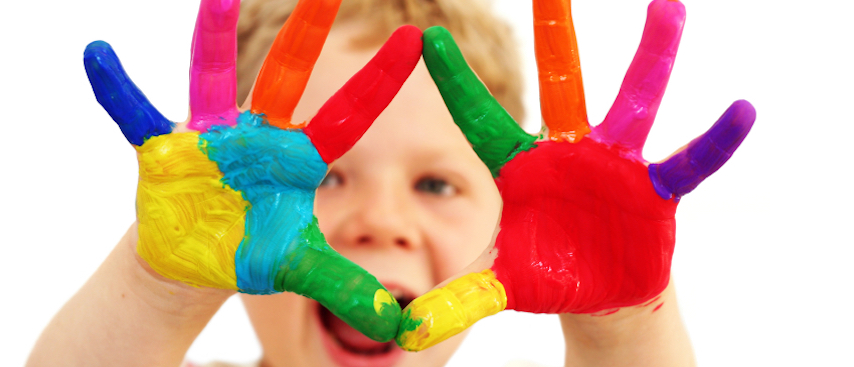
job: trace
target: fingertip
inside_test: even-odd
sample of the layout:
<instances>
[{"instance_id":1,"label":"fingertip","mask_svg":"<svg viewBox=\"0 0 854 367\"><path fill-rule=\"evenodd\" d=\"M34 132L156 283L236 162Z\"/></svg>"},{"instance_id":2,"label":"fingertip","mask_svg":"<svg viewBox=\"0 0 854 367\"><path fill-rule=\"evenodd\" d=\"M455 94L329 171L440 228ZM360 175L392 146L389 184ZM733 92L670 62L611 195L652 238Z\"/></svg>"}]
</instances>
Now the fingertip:
<instances>
[{"instance_id":1,"label":"fingertip","mask_svg":"<svg viewBox=\"0 0 854 367\"><path fill-rule=\"evenodd\" d=\"M84 62L87 72L91 72L90 68L101 65L106 66L112 66L118 63L118 58L116 54L109 43L100 40L96 40L87 45L84 51Z\"/></svg>"},{"instance_id":2,"label":"fingertip","mask_svg":"<svg viewBox=\"0 0 854 367\"><path fill-rule=\"evenodd\" d=\"M657 14L673 20L680 21L678 20L684 21L686 14L686 9L683 3L678 0L653 0L648 7L648 14Z\"/></svg>"},{"instance_id":3,"label":"fingertip","mask_svg":"<svg viewBox=\"0 0 854 367\"><path fill-rule=\"evenodd\" d=\"M239 15L239 0L203 0L200 6L200 20L204 21L199 23L205 30L209 30L218 31L224 28L229 29L235 27L237 19Z\"/></svg>"},{"instance_id":4,"label":"fingertip","mask_svg":"<svg viewBox=\"0 0 854 367\"><path fill-rule=\"evenodd\" d=\"M428 63L428 68L433 64L437 65L430 69L442 72L446 72L451 63L451 59L456 57L460 52L454 38L448 30L440 26L435 26L426 29L424 32L424 61ZM435 68L446 64L447 66L440 69ZM432 63L439 60L444 61L439 63ZM459 58L463 58L460 54Z\"/></svg>"},{"instance_id":5,"label":"fingertip","mask_svg":"<svg viewBox=\"0 0 854 367\"><path fill-rule=\"evenodd\" d=\"M432 26L423 31L423 35L425 42L432 41L436 39L445 38L452 38L450 32L445 28L441 26Z\"/></svg>"},{"instance_id":6,"label":"fingertip","mask_svg":"<svg viewBox=\"0 0 854 367\"><path fill-rule=\"evenodd\" d=\"M108 52L112 51L110 44L104 41L100 40L96 40L89 43L86 47L84 51L84 56L89 55L100 52L106 51Z\"/></svg>"},{"instance_id":7,"label":"fingertip","mask_svg":"<svg viewBox=\"0 0 854 367\"><path fill-rule=\"evenodd\" d=\"M171 132L174 125L154 108L132 81L126 73L117 55L109 44L103 41L95 41L88 44L84 51L84 66L92 89L98 102L118 125L126 139L132 144L140 146L150 137Z\"/></svg>"},{"instance_id":8,"label":"fingertip","mask_svg":"<svg viewBox=\"0 0 854 367\"><path fill-rule=\"evenodd\" d=\"M675 55L680 40L686 17L686 10L684 6L681 2L668 0L656 0L651 2L648 8L648 12L646 29L642 40L642 44L649 48L648 51L663 52Z\"/></svg>"},{"instance_id":9,"label":"fingertip","mask_svg":"<svg viewBox=\"0 0 854 367\"><path fill-rule=\"evenodd\" d=\"M719 147L723 151L729 154L735 151L747 135L755 122L756 114L755 108L747 100L738 100L729 107L709 130L705 135Z\"/></svg>"},{"instance_id":10,"label":"fingertip","mask_svg":"<svg viewBox=\"0 0 854 367\"><path fill-rule=\"evenodd\" d=\"M406 25L397 29L389 38L373 60L375 60L376 66L385 71L385 73L401 83L406 80L420 59L423 47L422 36L421 30L414 26Z\"/></svg>"},{"instance_id":11,"label":"fingertip","mask_svg":"<svg viewBox=\"0 0 854 367\"><path fill-rule=\"evenodd\" d=\"M384 288L379 288L374 295L374 309L377 315L377 319L362 328L370 331L373 336L367 335L378 342L388 342L395 338L399 329L402 312L400 305L394 297Z\"/></svg>"},{"instance_id":12,"label":"fingertip","mask_svg":"<svg viewBox=\"0 0 854 367\"><path fill-rule=\"evenodd\" d=\"M421 351L437 344L463 331L481 319L504 310L507 306L507 298L504 287L496 278L492 270L487 269L479 273L470 273L452 281L443 287L435 289L412 301L403 311L398 334L394 341L403 349L410 351Z\"/></svg>"},{"instance_id":13,"label":"fingertip","mask_svg":"<svg viewBox=\"0 0 854 367\"><path fill-rule=\"evenodd\" d=\"M751 103L746 100L741 99L734 102L728 109L727 113L732 113L736 115L734 119L738 121L738 123L744 126L752 127L753 123L755 122L756 116L756 112L755 108Z\"/></svg>"}]
</instances>

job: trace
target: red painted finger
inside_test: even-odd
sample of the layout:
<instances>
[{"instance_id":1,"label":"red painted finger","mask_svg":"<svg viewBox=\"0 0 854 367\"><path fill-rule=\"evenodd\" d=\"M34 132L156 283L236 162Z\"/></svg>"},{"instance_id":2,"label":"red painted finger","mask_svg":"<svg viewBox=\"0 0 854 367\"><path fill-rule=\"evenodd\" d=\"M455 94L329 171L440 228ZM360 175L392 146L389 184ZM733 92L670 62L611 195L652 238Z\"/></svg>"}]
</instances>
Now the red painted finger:
<instances>
[{"instance_id":1,"label":"red painted finger","mask_svg":"<svg viewBox=\"0 0 854 367\"><path fill-rule=\"evenodd\" d=\"M571 15L571 6L569 1L555 0L534 0L534 27L536 55L539 73L540 97L543 121L549 129L550 139L555 140L576 142L590 131L587 116L579 55L575 32Z\"/></svg>"},{"instance_id":2,"label":"red painted finger","mask_svg":"<svg viewBox=\"0 0 854 367\"><path fill-rule=\"evenodd\" d=\"M265 114L270 124L283 128L292 128L291 121L292 114L304 90L337 13L341 0L301 0L278 34L262 67L253 91L251 111L256 114Z\"/></svg>"},{"instance_id":3,"label":"red painted finger","mask_svg":"<svg viewBox=\"0 0 854 367\"><path fill-rule=\"evenodd\" d=\"M199 131L207 131L212 125L233 124L238 113L235 100L236 96L236 73L235 64L237 53L236 32L240 0L203 0L200 6L193 38L190 77L190 104L191 118L187 128Z\"/></svg>"},{"instance_id":4,"label":"red painted finger","mask_svg":"<svg viewBox=\"0 0 854 367\"><path fill-rule=\"evenodd\" d=\"M680 2L672 0L654 0L649 4L646 24L640 46L627 72L617 98L602 124L595 128L595 133L599 140L606 143L620 145L632 152L639 158L663 96L673 67L685 20L685 7Z\"/></svg>"},{"instance_id":5,"label":"red painted finger","mask_svg":"<svg viewBox=\"0 0 854 367\"><path fill-rule=\"evenodd\" d=\"M371 61L356 74L324 104L303 132L310 138L325 162L330 163L342 155L354 145L371 124L393 99L418 62L422 51L421 31L413 26L404 26L396 30Z\"/></svg>"}]
</instances>

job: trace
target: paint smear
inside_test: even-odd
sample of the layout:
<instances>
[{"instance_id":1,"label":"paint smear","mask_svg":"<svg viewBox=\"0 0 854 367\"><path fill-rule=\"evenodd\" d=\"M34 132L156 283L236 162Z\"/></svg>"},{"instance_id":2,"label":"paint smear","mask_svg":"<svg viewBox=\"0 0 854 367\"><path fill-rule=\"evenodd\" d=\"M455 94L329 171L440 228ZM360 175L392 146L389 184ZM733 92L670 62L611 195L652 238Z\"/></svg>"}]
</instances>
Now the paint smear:
<instances>
[{"instance_id":1,"label":"paint smear","mask_svg":"<svg viewBox=\"0 0 854 367\"><path fill-rule=\"evenodd\" d=\"M201 135L200 148L216 165L223 174L222 183L239 191L249 204L246 208L245 236L234 256L238 286L241 292L253 294L268 294L289 291L317 300L338 317L375 340L388 341L396 335L401 309L394 300L380 299L379 304L374 300L378 291L387 292L373 276L329 247L318 227L313 212L315 190L327 172L327 166L302 130L284 130L268 124L263 116L244 111L233 128L214 126L210 132Z\"/></svg>"}]
</instances>

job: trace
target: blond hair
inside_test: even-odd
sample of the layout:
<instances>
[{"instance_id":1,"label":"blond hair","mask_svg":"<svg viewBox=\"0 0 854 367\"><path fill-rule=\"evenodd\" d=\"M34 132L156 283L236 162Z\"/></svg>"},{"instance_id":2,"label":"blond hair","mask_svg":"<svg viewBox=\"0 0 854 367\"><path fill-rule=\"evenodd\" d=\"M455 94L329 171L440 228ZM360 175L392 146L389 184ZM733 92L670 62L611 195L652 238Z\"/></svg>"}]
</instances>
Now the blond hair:
<instances>
[{"instance_id":1,"label":"blond hair","mask_svg":"<svg viewBox=\"0 0 854 367\"><path fill-rule=\"evenodd\" d=\"M488 3L482 0L343 0L335 24L356 20L368 25L364 33L355 35L352 41L355 47L378 47L398 26L410 24L423 29L433 26L443 26L451 32L469 64L502 106L519 122L525 117L522 99L522 78L518 50L509 25L495 17L492 13ZM238 25L238 97L241 101L247 96L261 64L278 32L296 5L297 0L244 0L241 5L241 13Z\"/></svg>"}]
</instances>

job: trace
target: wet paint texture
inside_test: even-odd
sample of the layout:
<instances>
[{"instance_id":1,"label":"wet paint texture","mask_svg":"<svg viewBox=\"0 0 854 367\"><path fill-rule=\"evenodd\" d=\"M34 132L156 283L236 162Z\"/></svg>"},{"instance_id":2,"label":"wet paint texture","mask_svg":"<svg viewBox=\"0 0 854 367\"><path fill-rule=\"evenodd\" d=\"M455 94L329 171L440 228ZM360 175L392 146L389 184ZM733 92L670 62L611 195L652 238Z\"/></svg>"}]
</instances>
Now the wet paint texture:
<instances>
[{"instance_id":1,"label":"wet paint texture","mask_svg":"<svg viewBox=\"0 0 854 367\"><path fill-rule=\"evenodd\" d=\"M571 13L570 1L549 1L533 0L535 49L539 73L540 101L542 117L549 128L549 139L556 141L577 142L589 132L579 53Z\"/></svg>"},{"instance_id":2,"label":"wet paint texture","mask_svg":"<svg viewBox=\"0 0 854 367\"><path fill-rule=\"evenodd\" d=\"M137 193L137 217L139 222L137 252L153 269L163 276L197 286L238 290L235 270L234 255L244 235L244 213L249 204L239 193L221 181L222 176L215 163L209 160L198 147L199 135L195 133L175 133L150 138L146 143L137 148L140 178Z\"/></svg>"},{"instance_id":3,"label":"wet paint texture","mask_svg":"<svg viewBox=\"0 0 854 367\"><path fill-rule=\"evenodd\" d=\"M205 132L213 126L222 125L235 125L238 112L236 105L236 73L237 41L235 35L239 11L240 0L203 0L197 17L193 38L190 75L190 108L192 113L187 126L193 130Z\"/></svg>"},{"instance_id":4,"label":"wet paint texture","mask_svg":"<svg viewBox=\"0 0 854 367\"><path fill-rule=\"evenodd\" d=\"M679 200L684 195L696 188L704 179L718 170L731 156L746 136L756 117L756 111L749 102L742 100L734 102L707 133L690 142L686 148L671 157L661 164L649 164L650 177L656 191L662 198Z\"/></svg>"},{"instance_id":5,"label":"wet paint texture","mask_svg":"<svg viewBox=\"0 0 854 367\"><path fill-rule=\"evenodd\" d=\"M518 153L531 148L535 138L525 133L506 111L491 95L467 64L449 32L444 27L431 27L424 32L424 58L429 71L437 86L455 122L463 132L477 154L495 176L500 168Z\"/></svg>"},{"instance_id":6,"label":"wet paint texture","mask_svg":"<svg viewBox=\"0 0 854 367\"><path fill-rule=\"evenodd\" d=\"M624 148L628 154L637 159L642 159L642 150L660 105L673 68L686 17L685 7L681 2L668 0L655 0L648 5L647 19L639 47L627 71L617 97L602 123L598 125L593 133L599 140L618 145Z\"/></svg>"},{"instance_id":7,"label":"wet paint texture","mask_svg":"<svg viewBox=\"0 0 854 367\"><path fill-rule=\"evenodd\" d=\"M521 153L504 167L496 182L504 202L499 232L495 246L497 257L492 268L507 290L508 309L544 313L590 313L607 309L639 304L659 294L667 286L674 244L676 202L661 199L654 191L643 162L623 159L619 150L587 139L575 144L543 142L529 152Z\"/></svg>"},{"instance_id":8,"label":"wet paint texture","mask_svg":"<svg viewBox=\"0 0 854 367\"><path fill-rule=\"evenodd\" d=\"M311 223L313 216L314 191L325 175L327 166L321 159L307 137L299 130L284 130L265 124L260 116L246 112L241 115L235 128L216 129L201 135L200 147L218 167L223 174L223 183L241 192L244 198L250 203L246 213L247 222L245 239L238 250L235 260L238 276L238 286L243 292L256 294L273 292L276 275L287 254L293 251L299 235Z\"/></svg>"},{"instance_id":9,"label":"wet paint texture","mask_svg":"<svg viewBox=\"0 0 854 367\"><path fill-rule=\"evenodd\" d=\"M98 101L104 108L119 127L123 134L130 143L139 146L149 137L171 133L174 124L165 118L147 99L131 80L123 68L116 54L108 43L101 41L96 41L89 44L84 51L84 65L94 93Z\"/></svg>"},{"instance_id":10,"label":"wet paint texture","mask_svg":"<svg viewBox=\"0 0 854 367\"><path fill-rule=\"evenodd\" d=\"M423 350L463 331L482 318L495 314L505 309L507 300L504 288L492 271L487 269L482 272L468 274L452 281L445 286L431 291L415 300L404 310L399 334L395 341L401 348L411 351Z\"/></svg>"},{"instance_id":11,"label":"wet paint texture","mask_svg":"<svg viewBox=\"0 0 854 367\"><path fill-rule=\"evenodd\" d=\"M213 128L211 132L202 135L201 149L216 163L223 176L223 183L238 190L250 204L246 213L246 234L234 257L239 288L242 293L267 294L288 291L311 297L325 305L335 304L329 309L347 323L358 324L371 320L368 330L371 338L386 338L397 325L394 321L400 314L400 308L392 297L376 297L377 292L387 292L374 277L333 250L326 242L312 213L316 189L326 173L327 167L305 134L300 130L284 130L267 124L261 116L245 112L240 116L234 128Z\"/></svg>"},{"instance_id":12,"label":"wet paint texture","mask_svg":"<svg viewBox=\"0 0 854 367\"><path fill-rule=\"evenodd\" d=\"M125 73L110 46L101 41L90 44L84 54L84 63L97 99L118 124L128 141L136 146L140 167L140 180L137 198L139 229L138 253L158 274L196 286L230 289L253 294L266 294L290 291L315 299L340 318L374 340L385 342L396 336L400 321L400 305L374 277L333 250L326 242L313 215L314 193L330 164L353 145L393 98L417 63L421 53L421 31L411 25L397 30L374 58L323 106L311 123L312 129L282 129L273 125L270 118L292 112L287 105L297 103L341 0L301 1L295 9L293 27L273 45L266 72L262 72L253 95L252 112L239 113L234 100L235 32L239 1L203 0L197 18L190 75L190 115L186 127L193 132L172 133L173 125L153 107ZM293 80L279 78L298 72Z\"/></svg>"},{"instance_id":13,"label":"wet paint texture","mask_svg":"<svg viewBox=\"0 0 854 367\"><path fill-rule=\"evenodd\" d=\"M312 1L302 1L294 10L278 34L270 51L262 66L252 94L252 113L265 114L271 125L283 128L301 127L301 124L291 124L292 114L304 91L311 73L337 13L341 0L316 0ZM288 88L281 88L286 81Z\"/></svg>"},{"instance_id":14,"label":"wet paint texture","mask_svg":"<svg viewBox=\"0 0 854 367\"><path fill-rule=\"evenodd\" d=\"M581 122L587 111L574 111L572 106L584 106L574 34L569 17L568 3L557 0L536 0L535 5L535 25L544 28L537 31L537 56L544 102L544 122L550 131L549 140L532 143L532 136L520 137L504 118L483 118L496 111L494 98L473 78L452 39L441 32L425 31L425 60L454 119L476 151L492 149L492 140L499 141L501 154L480 155L492 172L503 200L500 228L491 252L495 257L490 269L506 293L506 308L534 313L582 313L606 315L625 307L650 303L665 289L669 281L671 261L675 245L675 211L680 198L725 163L747 135L756 117L752 106L746 101L736 101L711 129L660 164L647 164L641 153L670 76L685 17L684 5L674 0L652 0L642 40L616 100L603 123L593 128ZM446 325L445 302L435 302L430 299L413 301L404 312L401 335L407 334L406 344L417 351L444 339L441 327L433 334L432 325ZM461 309L476 308L478 303L462 304ZM489 129L481 124L495 124Z\"/></svg>"}]
</instances>

